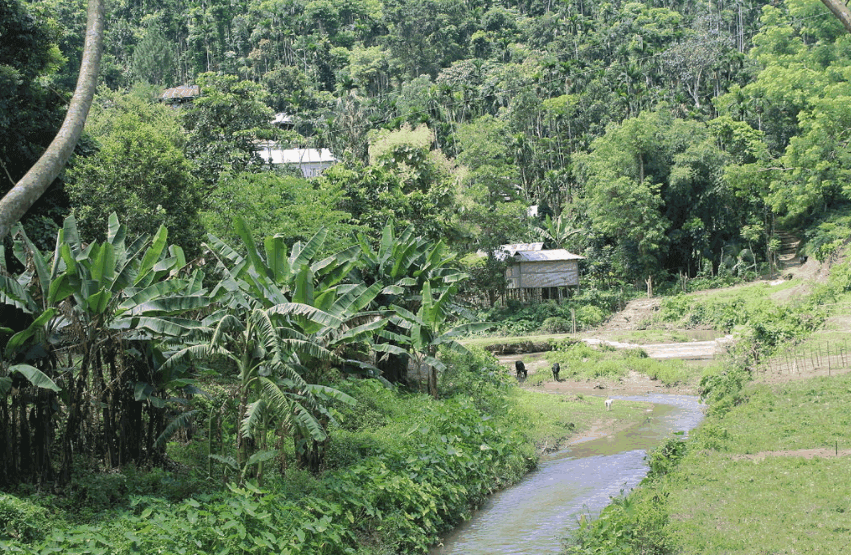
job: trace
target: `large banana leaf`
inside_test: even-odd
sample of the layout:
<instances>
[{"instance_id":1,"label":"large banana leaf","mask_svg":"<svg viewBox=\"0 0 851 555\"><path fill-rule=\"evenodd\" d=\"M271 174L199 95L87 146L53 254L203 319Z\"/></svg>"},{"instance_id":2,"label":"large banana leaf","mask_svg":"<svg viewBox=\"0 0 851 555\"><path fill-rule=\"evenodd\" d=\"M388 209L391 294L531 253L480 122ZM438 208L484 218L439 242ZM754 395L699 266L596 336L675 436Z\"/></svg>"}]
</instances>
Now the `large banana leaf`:
<instances>
[{"instance_id":1,"label":"large banana leaf","mask_svg":"<svg viewBox=\"0 0 851 555\"><path fill-rule=\"evenodd\" d=\"M7 343L5 352L8 357L19 347L26 343L25 342L45 327L50 320L56 313L56 309L49 308L38 316L26 329L19 332L12 336Z\"/></svg>"},{"instance_id":2,"label":"large banana leaf","mask_svg":"<svg viewBox=\"0 0 851 555\"><path fill-rule=\"evenodd\" d=\"M154 443L154 448L158 449L164 446L170 437L179 429L189 427L198 411L199 410L191 410L179 414L167 425L163 431L157 438Z\"/></svg>"},{"instance_id":3,"label":"large banana leaf","mask_svg":"<svg viewBox=\"0 0 851 555\"><path fill-rule=\"evenodd\" d=\"M295 278L291 301L295 303L300 303L314 306L314 289L313 284L314 276L312 271L306 263L298 268Z\"/></svg>"},{"instance_id":4,"label":"large banana leaf","mask_svg":"<svg viewBox=\"0 0 851 555\"><path fill-rule=\"evenodd\" d=\"M244 437L258 437L254 432L258 430L265 431L263 424L268 417L268 412L273 409L270 407L265 398L262 397L247 405L246 410L239 424L239 428L240 434ZM267 382L269 380L263 379Z\"/></svg>"},{"instance_id":5,"label":"large banana leaf","mask_svg":"<svg viewBox=\"0 0 851 555\"><path fill-rule=\"evenodd\" d=\"M382 291L382 285L377 282L368 288L362 285L358 285L344 289L344 294L337 298L331 307L327 311L331 314L341 319L350 317L360 312L371 304L374 300Z\"/></svg>"},{"instance_id":6,"label":"large banana leaf","mask_svg":"<svg viewBox=\"0 0 851 555\"><path fill-rule=\"evenodd\" d=\"M29 365L23 364L14 365L9 368L9 374L18 373L25 377L31 384L37 387L51 390L58 393L61 390L51 378L38 369Z\"/></svg>"},{"instance_id":7,"label":"large banana leaf","mask_svg":"<svg viewBox=\"0 0 851 555\"><path fill-rule=\"evenodd\" d=\"M34 265L39 282L39 286L41 290L42 302L45 303L49 297L49 290L51 283L51 277L47 262L42 254L31 241L26 234L20 224L16 224L17 229L15 234L23 238L21 242L15 242L15 247L26 247L27 253ZM21 263L26 264L25 260ZM46 306L41 307L46 309Z\"/></svg>"},{"instance_id":8,"label":"large banana leaf","mask_svg":"<svg viewBox=\"0 0 851 555\"><path fill-rule=\"evenodd\" d=\"M284 352L298 353L301 356L308 356L318 360L341 364L342 360L339 356L312 340L306 340L287 338L280 341L281 347Z\"/></svg>"},{"instance_id":9,"label":"large banana leaf","mask_svg":"<svg viewBox=\"0 0 851 555\"><path fill-rule=\"evenodd\" d=\"M311 260L315 259L325 242L328 232L327 228L322 227L305 244L298 242L292 247L289 263L291 268L299 268L303 265L308 264L309 266Z\"/></svg>"},{"instance_id":10,"label":"large banana leaf","mask_svg":"<svg viewBox=\"0 0 851 555\"><path fill-rule=\"evenodd\" d=\"M332 330L329 335L330 339L327 343L332 346L355 343L360 343L371 344L375 332L383 328L386 324L386 320L378 319L377 320L351 328L343 330Z\"/></svg>"},{"instance_id":11,"label":"large banana leaf","mask_svg":"<svg viewBox=\"0 0 851 555\"><path fill-rule=\"evenodd\" d=\"M178 338L184 337L193 332L200 331L206 329L203 323L194 320L171 317L167 318L162 318L154 316L129 316L115 319L109 326L109 329L116 330L134 330L147 332L151 335Z\"/></svg>"},{"instance_id":12,"label":"large banana leaf","mask_svg":"<svg viewBox=\"0 0 851 555\"><path fill-rule=\"evenodd\" d=\"M252 234L243 218L237 216L234 220L234 229L237 234L242 240L247 252L247 256L255 270L257 279L263 284L266 285L272 277L259 253Z\"/></svg>"},{"instance_id":13,"label":"large banana leaf","mask_svg":"<svg viewBox=\"0 0 851 555\"><path fill-rule=\"evenodd\" d=\"M305 318L310 322L324 326L339 326L343 324L340 318L312 306L300 303L288 303L281 304L271 307L267 310L269 314L284 316L300 316Z\"/></svg>"},{"instance_id":14,"label":"large banana leaf","mask_svg":"<svg viewBox=\"0 0 851 555\"><path fill-rule=\"evenodd\" d=\"M305 392L324 399L338 401L350 406L357 404L357 400L354 398L343 392L328 386L317 384L307 384L305 387Z\"/></svg>"},{"instance_id":15,"label":"large banana leaf","mask_svg":"<svg viewBox=\"0 0 851 555\"><path fill-rule=\"evenodd\" d=\"M111 290L115 272L115 253L113 245L107 242L101 244L95 244L92 253L91 265L89 269L91 277L97 284L97 288L101 290Z\"/></svg>"},{"instance_id":16,"label":"large banana leaf","mask_svg":"<svg viewBox=\"0 0 851 555\"><path fill-rule=\"evenodd\" d=\"M291 271L288 259L287 247L282 237L277 236L273 237L265 237L264 244L267 264L274 282L279 285L283 284L290 276Z\"/></svg>"},{"instance_id":17,"label":"large banana leaf","mask_svg":"<svg viewBox=\"0 0 851 555\"><path fill-rule=\"evenodd\" d=\"M311 268L319 280L319 288L323 290L334 286L343 281L360 261L359 257L361 250L360 245L354 245L346 249L313 264Z\"/></svg>"},{"instance_id":18,"label":"large banana leaf","mask_svg":"<svg viewBox=\"0 0 851 555\"><path fill-rule=\"evenodd\" d=\"M27 313L32 313L37 312L39 308L34 300L23 286L16 280L9 276L0 275L0 303L6 304L17 308Z\"/></svg>"},{"instance_id":19,"label":"large banana leaf","mask_svg":"<svg viewBox=\"0 0 851 555\"><path fill-rule=\"evenodd\" d=\"M159 261L167 243L167 239L168 231L164 226L160 226L152 241L151 245L144 254L132 285L149 285L153 277L151 272L155 264Z\"/></svg>"},{"instance_id":20,"label":"large banana leaf","mask_svg":"<svg viewBox=\"0 0 851 555\"><path fill-rule=\"evenodd\" d=\"M195 310L209 306L211 300L205 295L179 295L181 296L155 297L135 305L124 313L119 312L119 314L126 315L137 315L162 316L182 314L188 311ZM131 305L126 300L121 306Z\"/></svg>"}]
</instances>

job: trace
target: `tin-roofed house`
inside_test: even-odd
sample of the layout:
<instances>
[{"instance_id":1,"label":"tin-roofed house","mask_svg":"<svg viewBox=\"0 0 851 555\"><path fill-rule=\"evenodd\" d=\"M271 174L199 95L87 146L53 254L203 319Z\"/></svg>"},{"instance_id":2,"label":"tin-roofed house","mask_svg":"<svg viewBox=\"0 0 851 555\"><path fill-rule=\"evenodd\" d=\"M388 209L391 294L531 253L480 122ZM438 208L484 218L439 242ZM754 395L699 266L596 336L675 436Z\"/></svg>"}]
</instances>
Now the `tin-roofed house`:
<instances>
[{"instance_id":1,"label":"tin-roofed house","mask_svg":"<svg viewBox=\"0 0 851 555\"><path fill-rule=\"evenodd\" d=\"M327 168L338 161L328 148L316 149L312 148L298 149L283 149L275 141L262 141L257 143L257 153L264 162L273 165L280 165L297 167L306 179L318 176Z\"/></svg>"},{"instance_id":2,"label":"tin-roofed house","mask_svg":"<svg viewBox=\"0 0 851 555\"><path fill-rule=\"evenodd\" d=\"M184 85L167 89L161 94L160 99L162 101L174 105L190 102L201 96L200 86L196 85Z\"/></svg>"},{"instance_id":3,"label":"tin-roofed house","mask_svg":"<svg viewBox=\"0 0 851 555\"><path fill-rule=\"evenodd\" d=\"M508 297L523 301L561 300L569 295L569 288L579 286L579 272L578 263L585 258L562 249L542 250L542 242L523 245L504 245L503 249L513 261L506 270L507 290Z\"/></svg>"}]
</instances>

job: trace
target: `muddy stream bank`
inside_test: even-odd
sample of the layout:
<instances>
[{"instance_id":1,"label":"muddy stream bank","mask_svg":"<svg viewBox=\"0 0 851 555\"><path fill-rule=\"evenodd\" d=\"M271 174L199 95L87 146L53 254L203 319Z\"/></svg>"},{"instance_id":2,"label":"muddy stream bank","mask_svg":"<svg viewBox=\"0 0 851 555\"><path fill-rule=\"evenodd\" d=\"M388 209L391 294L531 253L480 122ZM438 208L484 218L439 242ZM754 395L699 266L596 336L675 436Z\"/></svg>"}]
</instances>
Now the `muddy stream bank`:
<instances>
[{"instance_id":1,"label":"muddy stream bank","mask_svg":"<svg viewBox=\"0 0 851 555\"><path fill-rule=\"evenodd\" d=\"M647 417L641 424L609 435L603 429L598 437L585 438L558 452L546 455L535 470L514 486L492 495L483 507L474 513L472 519L462 524L444 538L443 545L432 549L430 555L539 555L560 553L563 538L578 525L581 514L595 516L615 497L635 487L647 474L646 454L674 432L693 430L703 418L702 406L696 396L656 393L636 396L611 396L616 400L621 399L648 403Z\"/></svg>"}]
</instances>

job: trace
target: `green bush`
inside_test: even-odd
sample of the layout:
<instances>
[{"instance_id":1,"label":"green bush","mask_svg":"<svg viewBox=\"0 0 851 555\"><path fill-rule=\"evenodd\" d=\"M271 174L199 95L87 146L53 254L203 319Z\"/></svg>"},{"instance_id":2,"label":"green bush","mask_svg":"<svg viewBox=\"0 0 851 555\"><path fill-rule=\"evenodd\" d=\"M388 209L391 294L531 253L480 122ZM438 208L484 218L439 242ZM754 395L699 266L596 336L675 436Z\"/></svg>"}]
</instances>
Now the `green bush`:
<instances>
[{"instance_id":1,"label":"green bush","mask_svg":"<svg viewBox=\"0 0 851 555\"><path fill-rule=\"evenodd\" d=\"M679 463L685 455L687 450L687 444L682 438L684 432L675 432L673 436L669 438L647 456L649 471L646 479L655 479L668 474L677 467Z\"/></svg>"},{"instance_id":2,"label":"green bush","mask_svg":"<svg viewBox=\"0 0 851 555\"><path fill-rule=\"evenodd\" d=\"M0 539L9 540L17 540L24 543L28 543L41 539L48 528L49 514L46 509L29 501L20 499L6 494L0 494Z\"/></svg>"},{"instance_id":3,"label":"green bush","mask_svg":"<svg viewBox=\"0 0 851 555\"><path fill-rule=\"evenodd\" d=\"M612 503L604 509L598 518L591 521L583 516L579 529L573 533L566 547L566 555L667 555L673 553L673 542L666 530L669 519L665 494L648 485L633 491L630 495L613 499Z\"/></svg>"},{"instance_id":4,"label":"green bush","mask_svg":"<svg viewBox=\"0 0 851 555\"><path fill-rule=\"evenodd\" d=\"M604 322L611 313L612 312L606 311L599 307L594 305L583 305L576 309L576 315L577 325L583 329L594 327L598 326Z\"/></svg>"},{"instance_id":5,"label":"green bush","mask_svg":"<svg viewBox=\"0 0 851 555\"><path fill-rule=\"evenodd\" d=\"M572 325L571 320L561 317L550 317L545 319L540 328L540 331L547 333L568 333L572 331Z\"/></svg>"}]
</instances>

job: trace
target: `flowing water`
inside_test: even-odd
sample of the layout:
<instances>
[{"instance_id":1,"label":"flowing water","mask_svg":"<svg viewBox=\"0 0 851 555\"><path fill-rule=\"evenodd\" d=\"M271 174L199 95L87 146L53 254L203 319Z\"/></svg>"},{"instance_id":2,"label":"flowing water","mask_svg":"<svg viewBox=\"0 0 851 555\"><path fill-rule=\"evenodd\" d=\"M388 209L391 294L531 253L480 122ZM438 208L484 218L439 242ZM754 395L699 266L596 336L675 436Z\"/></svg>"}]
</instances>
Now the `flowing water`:
<instances>
[{"instance_id":1,"label":"flowing water","mask_svg":"<svg viewBox=\"0 0 851 555\"><path fill-rule=\"evenodd\" d=\"M612 398L634 401L645 401L653 404L644 423L621 432L573 444L566 450L550 455L541 461L537 469L514 486L493 495L481 509L444 539L443 545L432 550L430 555L507 555L511 554L534 555L556 554L561 551L562 539L578 526L578 520L582 514L595 516L616 497L636 486L647 475L646 452L677 431L687 432L697 426L704 416L696 396L651 394L643 396Z\"/></svg>"}]
</instances>

